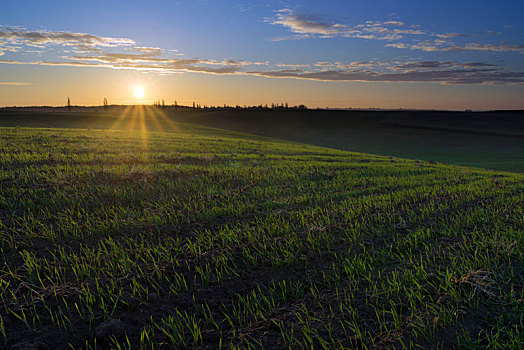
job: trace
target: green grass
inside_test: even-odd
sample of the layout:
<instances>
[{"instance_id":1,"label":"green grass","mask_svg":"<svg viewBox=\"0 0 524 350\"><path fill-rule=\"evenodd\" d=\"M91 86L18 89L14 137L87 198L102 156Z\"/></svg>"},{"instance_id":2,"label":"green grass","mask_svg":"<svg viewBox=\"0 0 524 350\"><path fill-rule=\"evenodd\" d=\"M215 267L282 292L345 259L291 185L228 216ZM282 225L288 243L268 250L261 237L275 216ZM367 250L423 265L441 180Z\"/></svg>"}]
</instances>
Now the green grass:
<instances>
[{"instance_id":1,"label":"green grass","mask_svg":"<svg viewBox=\"0 0 524 350\"><path fill-rule=\"evenodd\" d=\"M524 251L524 175L341 151L174 123L175 133L107 130L0 128L0 301L0 348L29 342L52 348L268 348L417 348L518 349L523 347ZM127 329L121 337L103 341L94 336L96 327L109 318L120 319Z\"/></svg>"},{"instance_id":2,"label":"green grass","mask_svg":"<svg viewBox=\"0 0 524 350\"><path fill-rule=\"evenodd\" d=\"M107 111L96 108L77 108L70 112L63 108L38 108L26 111L14 109L0 110L0 126L26 127L81 128L127 130L141 128L140 115L149 131L175 131L192 132L192 124L252 134L350 151L440 162L489 169L524 173L524 113L520 111L477 112L473 113L433 111L355 111L311 110L188 109L169 107L163 110L150 107L138 108L116 106Z\"/></svg>"}]
</instances>

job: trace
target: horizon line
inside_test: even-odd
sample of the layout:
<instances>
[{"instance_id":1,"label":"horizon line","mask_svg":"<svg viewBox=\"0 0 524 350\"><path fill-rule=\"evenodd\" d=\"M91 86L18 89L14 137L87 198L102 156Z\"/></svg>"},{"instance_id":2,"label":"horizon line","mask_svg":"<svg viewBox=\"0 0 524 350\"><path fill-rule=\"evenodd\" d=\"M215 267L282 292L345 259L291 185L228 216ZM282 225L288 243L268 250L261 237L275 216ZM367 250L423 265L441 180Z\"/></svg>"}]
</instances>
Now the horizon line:
<instances>
[{"instance_id":1,"label":"horizon line","mask_svg":"<svg viewBox=\"0 0 524 350\"><path fill-rule=\"evenodd\" d=\"M402 107L392 108L370 107L308 107L304 104L286 107L277 105L273 107L266 105L222 105L201 105L197 103L195 107L188 105L181 105L167 104L163 106L158 105L154 104L112 104L108 105L109 109L117 107L141 107L174 108L179 108L200 110L205 109L247 109L251 110L255 109L274 110L327 110L331 111L335 110L342 111L424 111L447 112L486 112L505 111L524 112L524 109L500 109L472 109L468 108L458 109L419 108L406 108ZM0 110L13 109L42 109L46 108L61 109L68 109L68 106L60 105L38 105L18 106L14 105L6 106L0 106ZM92 109L97 108L104 109L104 105L71 105L71 109ZM156 102L159 100L150 100Z\"/></svg>"}]
</instances>

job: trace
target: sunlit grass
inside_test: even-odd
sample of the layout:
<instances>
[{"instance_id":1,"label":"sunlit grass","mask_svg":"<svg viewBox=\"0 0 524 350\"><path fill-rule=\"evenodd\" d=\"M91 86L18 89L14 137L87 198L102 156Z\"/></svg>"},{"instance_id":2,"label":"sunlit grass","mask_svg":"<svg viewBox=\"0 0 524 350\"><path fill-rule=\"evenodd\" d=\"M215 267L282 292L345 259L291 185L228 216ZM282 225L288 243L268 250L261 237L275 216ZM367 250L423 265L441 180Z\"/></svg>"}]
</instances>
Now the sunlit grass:
<instances>
[{"instance_id":1,"label":"sunlit grass","mask_svg":"<svg viewBox=\"0 0 524 350\"><path fill-rule=\"evenodd\" d=\"M116 348L160 348L169 344L181 348L414 348L419 347L522 348L523 278L524 177L519 175L333 150L196 128L190 132L165 133L148 131L147 121L167 125L162 110L150 107L130 107L117 121L123 130L93 130L1 128L0 133L0 225L2 264L0 268L0 337L6 347L47 334L56 339L54 345L99 348L102 340L94 338L95 327L110 318L123 320L127 329L118 339L106 340Z\"/></svg>"}]
</instances>

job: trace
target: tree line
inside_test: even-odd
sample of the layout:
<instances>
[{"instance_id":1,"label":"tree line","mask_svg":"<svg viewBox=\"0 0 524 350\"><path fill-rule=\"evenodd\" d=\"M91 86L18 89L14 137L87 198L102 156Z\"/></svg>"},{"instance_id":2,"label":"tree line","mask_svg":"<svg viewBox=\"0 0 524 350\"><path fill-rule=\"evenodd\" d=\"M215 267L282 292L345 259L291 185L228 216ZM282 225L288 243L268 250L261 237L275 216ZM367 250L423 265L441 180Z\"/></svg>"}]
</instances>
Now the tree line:
<instances>
[{"instance_id":1,"label":"tree line","mask_svg":"<svg viewBox=\"0 0 524 350\"><path fill-rule=\"evenodd\" d=\"M307 106L303 104L291 106L287 103L273 103L270 105L266 104L252 105L250 106L246 105L240 106L242 105L229 106L231 105L223 104L222 106L202 105L193 101L191 106L187 106L178 104L176 99L171 106L175 108L194 109L263 109L267 110L282 109L307 109ZM153 102L153 107L161 109L166 109L167 105L165 103L164 99L158 99ZM110 107L108 101L104 96L102 105L103 109L107 111ZM70 112L72 107L70 97L67 98L66 107Z\"/></svg>"}]
</instances>

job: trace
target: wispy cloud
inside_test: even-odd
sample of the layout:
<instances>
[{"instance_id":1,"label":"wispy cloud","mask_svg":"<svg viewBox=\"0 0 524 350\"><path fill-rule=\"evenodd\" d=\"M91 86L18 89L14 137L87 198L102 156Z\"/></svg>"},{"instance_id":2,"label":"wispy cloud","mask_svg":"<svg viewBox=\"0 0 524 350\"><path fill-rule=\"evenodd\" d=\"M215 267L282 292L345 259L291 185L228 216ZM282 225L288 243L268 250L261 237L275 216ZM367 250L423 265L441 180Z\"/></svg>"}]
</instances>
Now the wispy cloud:
<instances>
[{"instance_id":1,"label":"wispy cloud","mask_svg":"<svg viewBox=\"0 0 524 350\"><path fill-rule=\"evenodd\" d=\"M413 70L436 69L463 68L497 68L498 70L502 69L496 65L488 63L480 62L468 62L464 63L449 61L417 61L415 62L410 62L399 64L393 67L394 70Z\"/></svg>"},{"instance_id":2,"label":"wispy cloud","mask_svg":"<svg viewBox=\"0 0 524 350\"><path fill-rule=\"evenodd\" d=\"M262 72L247 72L250 74L267 77L291 78L324 81L347 81L370 82L401 82L406 83L429 82L437 82L445 84L505 84L509 83L524 84L524 72L509 72L492 69L476 69L471 69L426 70L422 71L416 70L397 73L385 72L378 72L367 70L329 70L314 72L291 72L288 70L282 70Z\"/></svg>"},{"instance_id":3,"label":"wispy cloud","mask_svg":"<svg viewBox=\"0 0 524 350\"><path fill-rule=\"evenodd\" d=\"M524 53L524 45L503 43L497 44L491 44L469 43L462 45L458 45L446 40L436 39L438 40L424 41L415 44L399 43L389 43L385 45L388 47L416 50L420 50L428 52L450 52L473 51L509 52L517 52Z\"/></svg>"},{"instance_id":4,"label":"wispy cloud","mask_svg":"<svg viewBox=\"0 0 524 350\"><path fill-rule=\"evenodd\" d=\"M24 82L16 82L0 81L0 86L26 86L33 85L32 83Z\"/></svg>"},{"instance_id":5,"label":"wispy cloud","mask_svg":"<svg viewBox=\"0 0 524 350\"><path fill-rule=\"evenodd\" d=\"M347 32L348 27L342 24L331 24L321 21L318 17L312 16L306 16L297 14L290 9L282 9L276 12L276 18L269 22L276 25L281 25L288 28L293 32L299 34L330 36L338 35Z\"/></svg>"},{"instance_id":6,"label":"wispy cloud","mask_svg":"<svg viewBox=\"0 0 524 350\"><path fill-rule=\"evenodd\" d=\"M134 40L127 38L119 38L99 36L91 34L62 31L57 32L41 30L30 30L25 28L0 26L0 42L2 46L7 43L14 45L23 45L40 47L51 44L55 45L74 46L81 50L95 50L99 47L106 47L127 46L136 44Z\"/></svg>"},{"instance_id":7,"label":"wispy cloud","mask_svg":"<svg viewBox=\"0 0 524 350\"><path fill-rule=\"evenodd\" d=\"M133 51L140 52L144 54L148 54L153 56L157 56L162 54L164 50L160 48L156 47L148 47L134 46L136 47L128 48L126 49L129 51Z\"/></svg>"},{"instance_id":8,"label":"wispy cloud","mask_svg":"<svg viewBox=\"0 0 524 350\"><path fill-rule=\"evenodd\" d=\"M276 12L275 18L269 19L266 21L274 25L281 25L289 29L296 36L290 37L283 37L272 39L276 41L291 39L301 39L313 37L325 38L340 37L347 37L367 39L386 40L396 40L401 38L406 35L421 35L426 33L422 30L408 27L406 24L400 21L366 21L365 23L352 26L339 23L330 23L315 15L301 15L290 9L281 9Z\"/></svg>"},{"instance_id":9,"label":"wispy cloud","mask_svg":"<svg viewBox=\"0 0 524 350\"><path fill-rule=\"evenodd\" d=\"M196 65L199 60L192 60L176 59L166 60L162 59L144 60L128 60L130 59L121 60L112 58L92 57L87 57L77 58L71 57L72 61L27 61L5 60L0 60L0 64L32 65L53 66L76 67L108 68L117 69L126 69L142 71L147 71L165 73L174 73L183 71L190 72L197 72L215 74L232 74L241 72L239 66L229 66L213 67Z\"/></svg>"},{"instance_id":10,"label":"wispy cloud","mask_svg":"<svg viewBox=\"0 0 524 350\"><path fill-rule=\"evenodd\" d=\"M277 69L266 71L250 71L249 74L273 78L289 78L328 81L343 81L409 83L432 82L444 84L524 84L524 72L509 71L500 66L486 62L431 61L395 60L380 61L375 59L370 61L336 62L318 62L308 67L292 69Z\"/></svg>"},{"instance_id":11,"label":"wispy cloud","mask_svg":"<svg viewBox=\"0 0 524 350\"><path fill-rule=\"evenodd\" d=\"M238 66L201 66L194 64L193 60L175 60L160 64L148 62L73 61L65 62L52 62L46 61L28 62L0 60L0 63L9 64L25 64L54 66L97 67L153 71L164 73L174 73L182 71L215 74L251 75L272 78L289 78L333 82L337 81L380 82L401 82L405 83L432 82L447 84L524 84L524 72L507 71L500 67L489 63L477 62L467 63L427 61L411 62L385 61L387 62L373 61L367 62L331 63L327 62L315 65L314 69L302 68L272 69L255 71L251 70L247 71L243 70Z\"/></svg>"},{"instance_id":12,"label":"wispy cloud","mask_svg":"<svg viewBox=\"0 0 524 350\"><path fill-rule=\"evenodd\" d=\"M373 40L384 40L391 41L384 46L402 49L420 50L428 52L451 52L474 51L509 52L519 52L524 53L524 45L504 43L499 44L474 42L458 44L450 40L474 37L491 37L500 35L500 33L489 30L481 34L449 33L433 33L420 29L420 25L409 25L401 21L367 21L361 24L352 25L326 21L317 15L302 15L288 8L275 11L275 17L265 20L274 25L280 25L288 29L294 35L273 38L272 41L292 40L312 38L331 38L335 37L368 39ZM419 41L421 36L427 40Z\"/></svg>"},{"instance_id":13,"label":"wispy cloud","mask_svg":"<svg viewBox=\"0 0 524 350\"><path fill-rule=\"evenodd\" d=\"M64 58L71 60L77 63L85 64L89 62L121 69L124 68L142 70L148 70L169 72L182 71L202 72L218 74L229 74L239 72L242 66L255 66L266 65L268 62L262 62L235 60L228 59L226 60L219 60L195 58L191 59L159 57L150 53L137 54L123 53L102 53L98 55L84 56L65 56Z\"/></svg>"},{"instance_id":14,"label":"wispy cloud","mask_svg":"<svg viewBox=\"0 0 524 350\"><path fill-rule=\"evenodd\" d=\"M4 54L7 52L17 52L22 48L19 46L15 45L11 45L7 44L1 40L0 41L0 56L6 55Z\"/></svg>"},{"instance_id":15,"label":"wispy cloud","mask_svg":"<svg viewBox=\"0 0 524 350\"><path fill-rule=\"evenodd\" d=\"M308 64L284 64L280 63L275 65L276 67L289 68L306 68L312 66Z\"/></svg>"}]
</instances>

